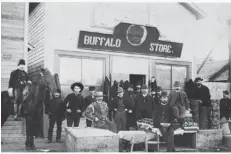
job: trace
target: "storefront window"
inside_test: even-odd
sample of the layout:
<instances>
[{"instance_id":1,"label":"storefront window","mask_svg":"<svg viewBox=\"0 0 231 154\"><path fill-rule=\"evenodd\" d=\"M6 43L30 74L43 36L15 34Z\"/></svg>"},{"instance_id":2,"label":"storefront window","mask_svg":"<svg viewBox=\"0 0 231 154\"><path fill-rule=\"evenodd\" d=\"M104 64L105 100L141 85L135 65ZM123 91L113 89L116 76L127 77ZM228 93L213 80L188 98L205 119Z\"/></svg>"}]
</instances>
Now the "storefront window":
<instances>
[{"instance_id":1,"label":"storefront window","mask_svg":"<svg viewBox=\"0 0 231 154\"><path fill-rule=\"evenodd\" d=\"M186 77L187 71L186 67L177 67L173 66L172 69L172 87L174 87L175 80L176 81L180 81L182 88L184 88L184 86L186 79L187 75Z\"/></svg>"},{"instance_id":2,"label":"storefront window","mask_svg":"<svg viewBox=\"0 0 231 154\"><path fill-rule=\"evenodd\" d=\"M170 90L174 88L174 85L175 81L180 81L183 90L184 88L185 82L187 78L187 68L184 66L177 66L165 65L157 64L156 67L156 78L158 86L161 86L162 88L163 89L169 92L170 92Z\"/></svg>"},{"instance_id":3,"label":"storefront window","mask_svg":"<svg viewBox=\"0 0 231 154\"><path fill-rule=\"evenodd\" d=\"M102 84L103 76L103 61L101 60L85 59L82 60L82 65L83 73L82 71L83 77L82 81L84 85L100 85Z\"/></svg>"},{"instance_id":4,"label":"storefront window","mask_svg":"<svg viewBox=\"0 0 231 154\"><path fill-rule=\"evenodd\" d=\"M171 88L171 66L163 65L156 65L156 78L158 86L160 86L163 88L161 89L170 90Z\"/></svg>"},{"instance_id":5,"label":"storefront window","mask_svg":"<svg viewBox=\"0 0 231 154\"><path fill-rule=\"evenodd\" d=\"M98 86L102 86L104 73L104 61L100 59L89 59L64 57L60 57L60 81L61 85L66 86L68 86L75 82L79 82L83 83L83 85L87 86L91 85Z\"/></svg>"},{"instance_id":6,"label":"storefront window","mask_svg":"<svg viewBox=\"0 0 231 154\"><path fill-rule=\"evenodd\" d=\"M76 58L62 57L60 59L60 83L66 85L72 84L74 82L80 82L81 80L81 75L82 71L81 66L81 59Z\"/></svg>"}]
</instances>

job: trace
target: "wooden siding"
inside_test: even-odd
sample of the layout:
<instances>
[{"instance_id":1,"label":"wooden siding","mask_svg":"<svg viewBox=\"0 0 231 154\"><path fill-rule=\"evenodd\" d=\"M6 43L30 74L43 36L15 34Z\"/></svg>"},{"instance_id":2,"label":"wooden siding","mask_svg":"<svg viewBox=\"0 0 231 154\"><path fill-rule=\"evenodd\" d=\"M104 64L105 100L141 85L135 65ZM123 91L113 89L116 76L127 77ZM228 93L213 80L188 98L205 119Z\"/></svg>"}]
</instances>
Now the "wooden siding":
<instances>
[{"instance_id":1,"label":"wooden siding","mask_svg":"<svg viewBox=\"0 0 231 154\"><path fill-rule=\"evenodd\" d=\"M41 3L30 13L29 17L28 30L28 41L34 48L34 50L29 51L28 54L28 72L31 79L34 80L37 74L41 68L44 68L44 39L45 21L45 3Z\"/></svg>"},{"instance_id":2,"label":"wooden siding","mask_svg":"<svg viewBox=\"0 0 231 154\"><path fill-rule=\"evenodd\" d=\"M1 61L2 59L1 66L2 66L1 71L1 90L3 91L8 89L8 84L11 71L12 71L17 68L17 66L19 59L23 59L24 57L24 23L25 7L25 3L9 3L3 2L1 8L1 30L2 28L1 35Z\"/></svg>"}]
</instances>

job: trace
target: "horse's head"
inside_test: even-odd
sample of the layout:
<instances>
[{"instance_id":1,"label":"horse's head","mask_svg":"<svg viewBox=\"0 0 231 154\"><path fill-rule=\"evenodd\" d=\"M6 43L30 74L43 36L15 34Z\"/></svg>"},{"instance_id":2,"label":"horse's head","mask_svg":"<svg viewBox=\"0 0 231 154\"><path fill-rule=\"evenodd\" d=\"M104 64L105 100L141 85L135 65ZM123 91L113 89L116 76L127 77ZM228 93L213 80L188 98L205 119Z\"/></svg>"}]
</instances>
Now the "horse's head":
<instances>
[{"instance_id":1,"label":"horse's head","mask_svg":"<svg viewBox=\"0 0 231 154\"><path fill-rule=\"evenodd\" d=\"M45 69L41 69L41 71L38 78L37 79L37 83L38 83L40 87L45 87L49 88L50 91L53 95L54 91L58 90L56 89L60 89L60 88L58 84L55 80L55 78L47 68Z\"/></svg>"}]
</instances>

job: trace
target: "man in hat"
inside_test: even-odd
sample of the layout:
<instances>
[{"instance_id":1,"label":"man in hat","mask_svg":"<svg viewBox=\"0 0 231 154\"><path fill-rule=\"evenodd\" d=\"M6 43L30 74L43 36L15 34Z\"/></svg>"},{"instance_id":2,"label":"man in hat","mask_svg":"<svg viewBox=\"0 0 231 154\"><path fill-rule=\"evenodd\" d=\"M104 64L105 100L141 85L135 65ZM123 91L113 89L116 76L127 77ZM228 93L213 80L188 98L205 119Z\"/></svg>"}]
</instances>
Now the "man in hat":
<instances>
[{"instance_id":1,"label":"man in hat","mask_svg":"<svg viewBox=\"0 0 231 154\"><path fill-rule=\"evenodd\" d=\"M108 112L109 108L108 109L107 103L103 102L103 92L99 91L95 93L95 95L96 101L89 105L86 109L84 113L84 116L88 119L92 121L92 127L96 128L105 129L109 130L115 133L117 133L116 126L116 124L115 124L109 120L107 116L108 116Z\"/></svg>"},{"instance_id":2,"label":"man in hat","mask_svg":"<svg viewBox=\"0 0 231 154\"><path fill-rule=\"evenodd\" d=\"M171 109L172 113L174 119L178 121L181 125L183 128L183 125L185 117L186 110L190 110L189 107L189 101L185 92L183 91L181 91L181 86L179 81L175 81L174 85L174 89L169 95L169 97L168 104Z\"/></svg>"},{"instance_id":3,"label":"man in hat","mask_svg":"<svg viewBox=\"0 0 231 154\"><path fill-rule=\"evenodd\" d=\"M86 98L85 96L85 106L86 108L92 103L96 101L94 94L95 94L95 87L94 86L90 86L89 88L90 96L89 94ZM87 127L91 127L92 123L93 122L87 119L86 120L86 125Z\"/></svg>"},{"instance_id":4,"label":"man in hat","mask_svg":"<svg viewBox=\"0 0 231 154\"><path fill-rule=\"evenodd\" d=\"M211 105L210 97L211 98L210 92L208 87L202 84L203 79L199 77L197 77L194 82L196 85L195 92L193 96L194 99L201 100L202 102L202 104L201 105L206 107L210 107Z\"/></svg>"},{"instance_id":5,"label":"man in hat","mask_svg":"<svg viewBox=\"0 0 231 154\"><path fill-rule=\"evenodd\" d=\"M153 114L153 99L148 93L148 89L147 85L142 85L141 90L142 94L137 95L135 102L136 108L136 120L139 120L145 118L152 118Z\"/></svg>"},{"instance_id":6,"label":"man in hat","mask_svg":"<svg viewBox=\"0 0 231 154\"><path fill-rule=\"evenodd\" d=\"M48 105L49 124L48 136L48 140L47 143L52 143L53 129L56 122L57 128L56 142L62 143L61 142L61 136L62 126L62 122L65 118L65 114L66 108L64 101L61 98L61 91L62 90L58 89L54 92L54 98L50 100L49 104Z\"/></svg>"},{"instance_id":7,"label":"man in hat","mask_svg":"<svg viewBox=\"0 0 231 154\"><path fill-rule=\"evenodd\" d=\"M28 76L28 75L25 71L25 60L21 59L20 59L18 64L18 68L15 70L11 72L9 82L9 87L8 92L10 97L14 97L14 104L15 120L19 120L20 115L21 117L22 98L22 93L24 88L25 88L28 81L30 82Z\"/></svg>"},{"instance_id":8,"label":"man in hat","mask_svg":"<svg viewBox=\"0 0 231 154\"><path fill-rule=\"evenodd\" d=\"M114 119L113 114L112 103L113 99L117 96L118 84L118 83L115 79L113 85L110 89L110 94L109 107L108 105L109 109L109 119L112 120L112 116Z\"/></svg>"},{"instance_id":9,"label":"man in hat","mask_svg":"<svg viewBox=\"0 0 231 154\"><path fill-rule=\"evenodd\" d=\"M67 109L67 127L72 127L72 126L74 122L74 127L78 127L79 125L80 120L81 116L81 114L84 110L85 106L83 95L82 97L81 92L83 91L84 87L81 83L77 82L71 85L71 89L73 92L66 97L64 101L66 105Z\"/></svg>"},{"instance_id":10,"label":"man in hat","mask_svg":"<svg viewBox=\"0 0 231 154\"><path fill-rule=\"evenodd\" d=\"M226 89L226 91L223 91L223 97L220 101L220 117L221 119L224 118L227 120L230 120L231 118L231 99L229 97L229 93Z\"/></svg>"},{"instance_id":11,"label":"man in hat","mask_svg":"<svg viewBox=\"0 0 231 154\"><path fill-rule=\"evenodd\" d=\"M132 104L131 99L128 94L124 95L124 92L122 87L119 87L117 93L117 98L116 96L113 100L113 109L115 112L115 122L117 126L117 131L124 130L126 130L127 124L127 112L130 113L132 113Z\"/></svg>"}]
</instances>

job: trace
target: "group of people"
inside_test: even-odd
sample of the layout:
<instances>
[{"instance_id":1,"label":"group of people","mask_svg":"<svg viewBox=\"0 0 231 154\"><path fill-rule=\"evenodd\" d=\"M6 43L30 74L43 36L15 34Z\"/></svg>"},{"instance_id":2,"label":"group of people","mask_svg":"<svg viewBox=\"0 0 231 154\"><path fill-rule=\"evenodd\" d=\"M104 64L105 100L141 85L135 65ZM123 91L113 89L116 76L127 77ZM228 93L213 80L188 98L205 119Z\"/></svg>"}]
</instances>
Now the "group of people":
<instances>
[{"instance_id":1,"label":"group of people","mask_svg":"<svg viewBox=\"0 0 231 154\"><path fill-rule=\"evenodd\" d=\"M49 115L49 122L48 139L47 143L51 143L54 125L57 124L57 132L56 141L61 142L62 121L66 118L67 120L67 127L78 127L82 116L86 117L86 127L92 127L106 129L116 133L123 130L138 130L137 121L146 118L154 119L153 120L154 127L159 128L164 136L168 151L174 151L174 130L178 128L183 128L186 111L190 112L189 99L194 99L201 100L201 106L211 106L210 95L209 89L201 83L203 79L199 77L194 80L196 81L189 80L184 87L185 90L182 90L182 86L179 81L175 81L173 90L169 94L160 87L157 83L155 77L152 77L149 86L137 84L135 87L127 81L118 83L115 80L110 90L109 101L105 102L103 92L101 91L97 91L94 86L89 86L89 95L84 98L81 94L84 88L83 84L78 82L74 83L70 86L72 92L64 99L61 98L61 90L57 89L54 93L53 97L49 102L45 113ZM15 120L21 117L20 116L22 94L23 88L25 88L26 83L30 82L27 73L24 71L25 61L21 59L18 64L18 69L12 72L9 83L9 88L8 92L10 96L14 96L15 101ZM228 91L224 91L224 97L221 101L220 108L221 118L225 117L228 120L230 120L231 112L231 102L227 95L229 95ZM166 130L160 123L169 123L171 124Z\"/></svg>"}]
</instances>

